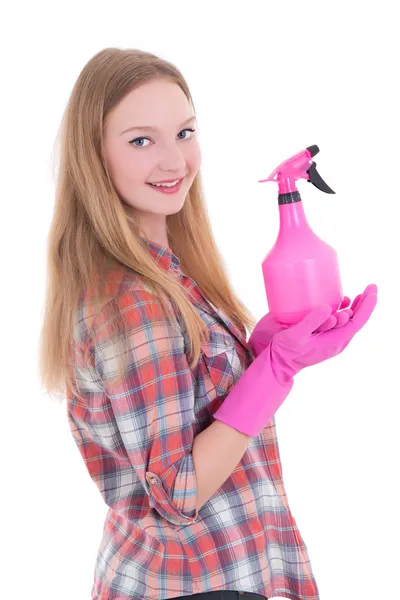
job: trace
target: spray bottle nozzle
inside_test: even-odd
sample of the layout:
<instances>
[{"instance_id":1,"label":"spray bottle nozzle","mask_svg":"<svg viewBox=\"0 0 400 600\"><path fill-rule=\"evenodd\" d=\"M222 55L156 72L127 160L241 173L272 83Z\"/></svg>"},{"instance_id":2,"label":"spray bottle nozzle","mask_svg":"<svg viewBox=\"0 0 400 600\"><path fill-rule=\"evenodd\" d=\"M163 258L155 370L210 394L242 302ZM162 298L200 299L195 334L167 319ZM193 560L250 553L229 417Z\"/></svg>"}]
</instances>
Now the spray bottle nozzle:
<instances>
[{"instance_id":1,"label":"spray bottle nozzle","mask_svg":"<svg viewBox=\"0 0 400 600\"><path fill-rule=\"evenodd\" d=\"M313 145L308 147L307 146L307 150L311 153L312 158L313 157L320 151L318 146L317 145Z\"/></svg>"},{"instance_id":2,"label":"spray bottle nozzle","mask_svg":"<svg viewBox=\"0 0 400 600\"><path fill-rule=\"evenodd\" d=\"M313 160L312 164L306 172L309 174L309 181L316 187L322 191L326 193L331 193L336 194L326 183L321 177L316 169L316 164ZM319 151L318 145L313 145L306 148L311 154L313 158Z\"/></svg>"},{"instance_id":3,"label":"spray bottle nozzle","mask_svg":"<svg viewBox=\"0 0 400 600\"><path fill-rule=\"evenodd\" d=\"M279 165L270 175L267 179L258 182L273 181L279 183L279 193L285 193L298 191L295 184L296 180L302 178L310 182L321 191L331 194L336 194L322 178L316 169L316 163L312 160L310 166L310 157L314 157L319 151L318 145L311 145L304 150L291 157Z\"/></svg>"}]
</instances>

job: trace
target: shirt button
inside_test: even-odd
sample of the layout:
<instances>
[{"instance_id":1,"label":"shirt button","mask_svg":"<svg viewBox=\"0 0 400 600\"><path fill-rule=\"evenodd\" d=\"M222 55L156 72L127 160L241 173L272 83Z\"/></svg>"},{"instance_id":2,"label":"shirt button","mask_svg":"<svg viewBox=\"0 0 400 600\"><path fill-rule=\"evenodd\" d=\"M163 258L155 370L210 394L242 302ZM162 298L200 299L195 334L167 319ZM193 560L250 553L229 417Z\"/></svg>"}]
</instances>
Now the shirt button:
<instances>
[{"instance_id":1,"label":"shirt button","mask_svg":"<svg viewBox=\"0 0 400 600\"><path fill-rule=\"evenodd\" d=\"M224 342L227 347L228 345L229 347L230 343L228 340L224 340L226 341Z\"/></svg>"},{"instance_id":2,"label":"shirt button","mask_svg":"<svg viewBox=\"0 0 400 600\"><path fill-rule=\"evenodd\" d=\"M149 483L155 483L156 481L156 477L152 475L147 475L146 478Z\"/></svg>"}]
</instances>

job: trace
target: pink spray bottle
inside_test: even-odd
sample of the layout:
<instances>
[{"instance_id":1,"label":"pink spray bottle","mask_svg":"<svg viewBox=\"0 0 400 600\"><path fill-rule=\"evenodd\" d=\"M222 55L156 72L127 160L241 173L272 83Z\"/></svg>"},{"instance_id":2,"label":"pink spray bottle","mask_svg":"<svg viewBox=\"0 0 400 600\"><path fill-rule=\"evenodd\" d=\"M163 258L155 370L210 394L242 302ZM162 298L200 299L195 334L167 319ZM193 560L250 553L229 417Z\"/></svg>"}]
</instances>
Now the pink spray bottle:
<instances>
[{"instance_id":1,"label":"pink spray bottle","mask_svg":"<svg viewBox=\"0 0 400 600\"><path fill-rule=\"evenodd\" d=\"M336 251L313 232L306 219L301 197L296 185L296 180L301 178L306 180L325 193L335 193L323 180L316 169L316 164L312 159L319 151L318 146L312 145L280 164L268 178L258 182L275 181L279 184L278 200L280 216L280 228L276 242L263 261L262 268L269 310L279 322L287 324L297 323L314 307L327 303L332 307L332 314L337 311L343 299L343 294Z\"/></svg>"}]
</instances>

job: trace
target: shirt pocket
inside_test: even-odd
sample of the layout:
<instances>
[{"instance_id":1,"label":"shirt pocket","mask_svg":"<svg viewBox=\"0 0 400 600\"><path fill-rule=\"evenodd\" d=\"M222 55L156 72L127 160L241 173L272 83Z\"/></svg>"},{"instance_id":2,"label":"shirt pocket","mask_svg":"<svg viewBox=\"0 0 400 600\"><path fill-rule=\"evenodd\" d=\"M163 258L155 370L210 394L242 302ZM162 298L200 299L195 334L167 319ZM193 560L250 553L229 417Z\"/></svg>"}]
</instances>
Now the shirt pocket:
<instances>
[{"instance_id":1,"label":"shirt pocket","mask_svg":"<svg viewBox=\"0 0 400 600\"><path fill-rule=\"evenodd\" d=\"M240 373L236 371L240 367L240 363L236 348L235 341L232 335L221 327L209 330L209 340L201 344L202 357L205 369L204 374L205 379L212 384L214 390L214 396L222 396L227 394L236 382Z\"/></svg>"}]
</instances>

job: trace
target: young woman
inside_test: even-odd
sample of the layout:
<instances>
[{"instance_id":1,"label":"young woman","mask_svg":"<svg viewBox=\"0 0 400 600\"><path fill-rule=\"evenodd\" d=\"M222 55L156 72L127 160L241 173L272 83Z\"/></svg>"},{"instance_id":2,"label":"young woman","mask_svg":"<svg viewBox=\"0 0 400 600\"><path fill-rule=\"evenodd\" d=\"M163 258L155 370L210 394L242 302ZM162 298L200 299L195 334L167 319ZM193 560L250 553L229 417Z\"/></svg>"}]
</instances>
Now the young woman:
<instances>
[{"instance_id":1,"label":"young woman","mask_svg":"<svg viewBox=\"0 0 400 600\"><path fill-rule=\"evenodd\" d=\"M69 425L87 469L109 508L95 567L92 600L163 600L197 595L198 600L235 600L243 595L260 600L277 596L300 600L317 600L319 596L307 549L291 513L283 481L274 414L292 389L294 375L301 369L340 353L368 319L376 303L377 286L369 286L350 306L348 297L334 316L327 306L312 311L301 323L288 327L275 322L268 313L258 324L233 291L214 239L203 196L200 172L201 157L193 102L185 79L175 66L145 51L108 48L95 55L83 69L73 89L62 124L55 211L49 239L47 301L41 341L41 378L49 393L66 393ZM246 328L252 332L252 343L246 341Z\"/></svg>"}]
</instances>

